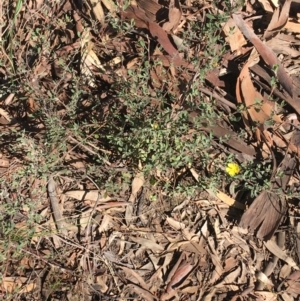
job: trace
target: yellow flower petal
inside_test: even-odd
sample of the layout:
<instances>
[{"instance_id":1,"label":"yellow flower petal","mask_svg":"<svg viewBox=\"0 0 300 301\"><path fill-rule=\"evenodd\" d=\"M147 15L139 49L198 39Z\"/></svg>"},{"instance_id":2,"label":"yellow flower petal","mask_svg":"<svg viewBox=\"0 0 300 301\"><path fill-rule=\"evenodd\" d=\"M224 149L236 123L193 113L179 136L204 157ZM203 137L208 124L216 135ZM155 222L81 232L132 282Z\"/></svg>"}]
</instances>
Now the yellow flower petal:
<instances>
[{"instance_id":1,"label":"yellow flower petal","mask_svg":"<svg viewBox=\"0 0 300 301\"><path fill-rule=\"evenodd\" d=\"M156 128L157 130L159 126L158 123L154 122L156 123L152 124L152 128L156 130Z\"/></svg>"},{"instance_id":2,"label":"yellow flower petal","mask_svg":"<svg viewBox=\"0 0 300 301\"><path fill-rule=\"evenodd\" d=\"M238 164L236 163L228 163L226 169L227 174L228 174L232 177L240 173L240 168Z\"/></svg>"}]
</instances>

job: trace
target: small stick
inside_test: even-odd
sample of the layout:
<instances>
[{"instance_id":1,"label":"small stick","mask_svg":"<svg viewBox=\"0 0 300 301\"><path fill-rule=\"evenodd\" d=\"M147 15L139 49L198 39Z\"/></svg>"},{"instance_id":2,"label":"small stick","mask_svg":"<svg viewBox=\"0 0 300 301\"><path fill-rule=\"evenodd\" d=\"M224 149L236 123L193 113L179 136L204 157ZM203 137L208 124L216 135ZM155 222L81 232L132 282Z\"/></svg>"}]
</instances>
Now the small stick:
<instances>
[{"instance_id":1,"label":"small stick","mask_svg":"<svg viewBox=\"0 0 300 301\"><path fill-rule=\"evenodd\" d=\"M48 192L52 209L53 213L54 220L56 224L58 231L64 235L65 236L69 235L68 234L67 228L59 206L59 201L56 192L56 184L51 174L49 181L48 182Z\"/></svg>"}]
</instances>

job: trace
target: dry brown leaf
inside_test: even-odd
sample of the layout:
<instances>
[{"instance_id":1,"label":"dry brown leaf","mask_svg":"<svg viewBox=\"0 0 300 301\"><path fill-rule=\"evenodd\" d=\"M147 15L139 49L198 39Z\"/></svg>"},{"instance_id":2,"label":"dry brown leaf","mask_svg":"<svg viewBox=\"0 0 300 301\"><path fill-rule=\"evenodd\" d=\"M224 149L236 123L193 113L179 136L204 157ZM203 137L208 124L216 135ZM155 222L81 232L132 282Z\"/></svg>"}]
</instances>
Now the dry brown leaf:
<instances>
[{"instance_id":1,"label":"dry brown leaf","mask_svg":"<svg viewBox=\"0 0 300 301\"><path fill-rule=\"evenodd\" d=\"M27 109L28 113L31 113L29 114L36 112L39 108L37 104L32 97L29 97L27 100Z\"/></svg>"},{"instance_id":2,"label":"dry brown leaf","mask_svg":"<svg viewBox=\"0 0 300 301\"><path fill-rule=\"evenodd\" d=\"M179 260L177 261L181 264L180 265L176 264L170 272L172 276L170 278L170 282L168 283L166 291L161 295L160 300L163 301L171 299L175 294L176 296L176 290L179 288L175 286L179 284L180 283L182 283L183 279L187 277L192 271L197 264L198 263L192 264L190 263L183 260L184 261L180 260L183 258L182 253L181 256ZM169 275L168 278L169 280Z\"/></svg>"},{"instance_id":3,"label":"dry brown leaf","mask_svg":"<svg viewBox=\"0 0 300 301\"><path fill-rule=\"evenodd\" d=\"M164 249L164 247L158 244L151 240L139 237L135 237L131 236L130 239L131 240L147 248L153 252L157 252L159 253L163 251Z\"/></svg>"},{"instance_id":4,"label":"dry brown leaf","mask_svg":"<svg viewBox=\"0 0 300 301\"><path fill-rule=\"evenodd\" d=\"M34 268L35 263L34 262L32 258L30 257L23 257L20 261L20 266L24 267L24 269L29 269L27 270Z\"/></svg>"},{"instance_id":5,"label":"dry brown leaf","mask_svg":"<svg viewBox=\"0 0 300 301\"><path fill-rule=\"evenodd\" d=\"M51 66L46 59L44 59L34 68L33 72L34 76L32 80L32 83L35 84L38 80L38 79L46 77L51 71Z\"/></svg>"},{"instance_id":6,"label":"dry brown leaf","mask_svg":"<svg viewBox=\"0 0 300 301\"><path fill-rule=\"evenodd\" d=\"M166 220L169 225L173 228L177 230L181 230L185 228L185 224L176 220L171 217L167 216Z\"/></svg>"},{"instance_id":7,"label":"dry brown leaf","mask_svg":"<svg viewBox=\"0 0 300 301\"><path fill-rule=\"evenodd\" d=\"M196 286L192 286L184 287L180 288L180 292L184 294L197 295L198 295L199 289L200 291L199 285L194 285Z\"/></svg>"},{"instance_id":8,"label":"dry brown leaf","mask_svg":"<svg viewBox=\"0 0 300 301\"><path fill-rule=\"evenodd\" d=\"M263 36L266 39L270 38L273 35L283 28L284 26L288 20L291 3L291 0L286 0L283 5L282 9L281 9L278 7L276 8L274 12L271 20Z\"/></svg>"},{"instance_id":9,"label":"dry brown leaf","mask_svg":"<svg viewBox=\"0 0 300 301\"><path fill-rule=\"evenodd\" d=\"M197 254L201 256L203 256L206 252L205 248L202 246L196 241L179 241L172 243L168 246L167 251L168 252L176 250L179 250Z\"/></svg>"},{"instance_id":10,"label":"dry brown leaf","mask_svg":"<svg viewBox=\"0 0 300 301\"><path fill-rule=\"evenodd\" d=\"M254 124L263 124L272 118L279 123L280 119L277 115L274 115L275 104L276 103L264 98L255 88L252 82L249 67L253 64L254 58L252 58L245 64L238 78L236 86L236 90L237 98L238 102L242 103L246 106L247 112L243 113L244 119L246 121L246 125L249 126L250 120L254 122Z\"/></svg>"},{"instance_id":11,"label":"dry brown leaf","mask_svg":"<svg viewBox=\"0 0 300 301\"><path fill-rule=\"evenodd\" d=\"M135 58L134 58L128 61L126 65L126 68L129 69L134 69L133 67L138 64L138 62L141 60L137 57Z\"/></svg>"},{"instance_id":12,"label":"dry brown leaf","mask_svg":"<svg viewBox=\"0 0 300 301\"><path fill-rule=\"evenodd\" d=\"M291 20L289 21L285 24L284 29L286 29L288 32L297 33L299 34L300 32L300 23L297 23Z\"/></svg>"},{"instance_id":13,"label":"dry brown leaf","mask_svg":"<svg viewBox=\"0 0 300 301\"><path fill-rule=\"evenodd\" d=\"M286 281L287 287L286 292L290 294L295 298L299 297L300 293L300 271L295 271L288 277L287 277Z\"/></svg>"},{"instance_id":14,"label":"dry brown leaf","mask_svg":"<svg viewBox=\"0 0 300 301\"><path fill-rule=\"evenodd\" d=\"M283 292L281 292L280 296L283 301L294 301L294 300L290 294L289 294L285 291Z\"/></svg>"},{"instance_id":15,"label":"dry brown leaf","mask_svg":"<svg viewBox=\"0 0 300 301\"><path fill-rule=\"evenodd\" d=\"M127 226L130 226L133 221L134 217L134 207L132 203L128 203L128 206L126 208L125 215L125 219Z\"/></svg>"},{"instance_id":16,"label":"dry brown leaf","mask_svg":"<svg viewBox=\"0 0 300 301\"><path fill-rule=\"evenodd\" d=\"M169 39L168 35L167 34L158 24L153 22L148 19L143 11L139 8L131 5L127 8L125 12L123 12L123 16L128 19L134 19L137 27L146 28L150 31L151 35L155 38L157 38L158 41L164 49L172 58L175 57L180 57L178 52Z\"/></svg>"},{"instance_id":17,"label":"dry brown leaf","mask_svg":"<svg viewBox=\"0 0 300 301\"><path fill-rule=\"evenodd\" d=\"M278 66L277 72L277 76L280 83L283 87L289 94L291 96L293 96L293 86L291 78L289 76L273 51L261 41L250 27L242 18L240 14L235 13L232 15L236 24L245 36L246 38L250 40L267 65L272 69L274 66ZM294 100L287 100L288 103L296 110L299 115L300 113L300 104Z\"/></svg>"},{"instance_id":18,"label":"dry brown leaf","mask_svg":"<svg viewBox=\"0 0 300 301\"><path fill-rule=\"evenodd\" d=\"M10 93L6 98L4 102L5 107L6 106L9 106L12 102L15 95L15 93Z\"/></svg>"},{"instance_id":19,"label":"dry brown leaf","mask_svg":"<svg viewBox=\"0 0 300 301\"><path fill-rule=\"evenodd\" d=\"M236 258L230 257L226 259L225 258L224 267L224 272L226 273L233 269L233 268L237 267L238 263L238 260Z\"/></svg>"},{"instance_id":20,"label":"dry brown leaf","mask_svg":"<svg viewBox=\"0 0 300 301\"><path fill-rule=\"evenodd\" d=\"M1 121L0 119L0 123L5 124L6 124L10 123L12 119L9 113L3 109L1 107L0 109L0 115L1 115L5 118L3 119L7 121L5 122L1 122Z\"/></svg>"},{"instance_id":21,"label":"dry brown leaf","mask_svg":"<svg viewBox=\"0 0 300 301\"><path fill-rule=\"evenodd\" d=\"M299 280L300 278L300 271L299 270L292 273L292 274L287 277L287 279L295 281L295 280Z\"/></svg>"},{"instance_id":22,"label":"dry brown leaf","mask_svg":"<svg viewBox=\"0 0 300 301\"><path fill-rule=\"evenodd\" d=\"M256 274L256 278L261 284L262 288L266 288L268 290L272 290L274 286L273 282L262 272L260 271Z\"/></svg>"},{"instance_id":23,"label":"dry brown leaf","mask_svg":"<svg viewBox=\"0 0 300 301\"><path fill-rule=\"evenodd\" d=\"M276 7L280 6L279 5L279 0L271 0L269 1L273 3L272 4Z\"/></svg>"},{"instance_id":24,"label":"dry brown leaf","mask_svg":"<svg viewBox=\"0 0 300 301\"><path fill-rule=\"evenodd\" d=\"M255 294L256 299L254 300L259 301L277 301L278 299L278 298L277 294L273 293L274 292L260 291L255 291L254 296Z\"/></svg>"},{"instance_id":25,"label":"dry brown leaf","mask_svg":"<svg viewBox=\"0 0 300 301\"><path fill-rule=\"evenodd\" d=\"M144 181L144 176L141 172L137 174L133 180L132 184L131 195L129 199L130 204L131 203L134 203L136 199L137 195L137 194L142 187L143 187Z\"/></svg>"},{"instance_id":26,"label":"dry brown leaf","mask_svg":"<svg viewBox=\"0 0 300 301\"><path fill-rule=\"evenodd\" d=\"M108 196L106 196L106 192L104 191L99 192L98 190L73 190L65 192L66 197L67 196L73 198L80 201L89 201L101 203L104 203L112 200L112 198Z\"/></svg>"},{"instance_id":27,"label":"dry brown leaf","mask_svg":"<svg viewBox=\"0 0 300 301\"><path fill-rule=\"evenodd\" d=\"M130 204L127 202L119 202L115 201L117 202L108 202L101 204L96 207L97 210L100 211L104 209L118 207L122 207L127 206Z\"/></svg>"},{"instance_id":28,"label":"dry brown leaf","mask_svg":"<svg viewBox=\"0 0 300 301\"><path fill-rule=\"evenodd\" d=\"M159 12L162 8L162 4L161 6L157 1L153 0L138 0L138 4L138 6L144 10L146 15L150 20L154 22L157 21L161 21L160 15ZM131 5L137 5L137 4L133 3L133 1L132 0Z\"/></svg>"},{"instance_id":29,"label":"dry brown leaf","mask_svg":"<svg viewBox=\"0 0 300 301\"><path fill-rule=\"evenodd\" d=\"M72 252L68 258L67 263L66 261L66 266L75 266L77 259L79 255L79 252L77 251L73 251L75 252Z\"/></svg>"},{"instance_id":30,"label":"dry brown leaf","mask_svg":"<svg viewBox=\"0 0 300 301\"><path fill-rule=\"evenodd\" d=\"M103 275L99 276L96 276L96 283L100 286L99 290L103 293L107 293L107 292L109 288L106 283L108 281L104 281L107 280L104 278L107 278Z\"/></svg>"},{"instance_id":31,"label":"dry brown leaf","mask_svg":"<svg viewBox=\"0 0 300 301\"><path fill-rule=\"evenodd\" d=\"M267 42L266 44L276 53L278 54L282 54L291 56L292 58L299 57L300 55L300 51L298 51L288 39L285 39L285 37L289 37L289 36L281 34L274 37L268 41Z\"/></svg>"},{"instance_id":32,"label":"dry brown leaf","mask_svg":"<svg viewBox=\"0 0 300 301\"><path fill-rule=\"evenodd\" d=\"M170 41L168 36L166 32L156 23L152 22L150 23L149 21L149 30L151 34L155 39L156 37L158 41L169 55L172 57L176 57L176 56L180 57L179 54L179 52L177 50Z\"/></svg>"},{"instance_id":33,"label":"dry brown leaf","mask_svg":"<svg viewBox=\"0 0 300 301\"><path fill-rule=\"evenodd\" d=\"M292 270L291 266L287 264L284 264L280 270L279 276L281 279L285 279L286 278L291 274L291 270Z\"/></svg>"},{"instance_id":34,"label":"dry brown leaf","mask_svg":"<svg viewBox=\"0 0 300 301\"><path fill-rule=\"evenodd\" d=\"M174 34L171 34L173 41L174 42L176 46L179 51L184 51L188 52L189 48L190 47L185 46L184 43L184 39L183 39L179 37Z\"/></svg>"},{"instance_id":35,"label":"dry brown leaf","mask_svg":"<svg viewBox=\"0 0 300 301\"><path fill-rule=\"evenodd\" d=\"M79 158L73 159L67 154L65 157L65 163L68 164L69 164L76 169L83 170L85 170L86 166L85 162L81 161L80 160Z\"/></svg>"},{"instance_id":36,"label":"dry brown leaf","mask_svg":"<svg viewBox=\"0 0 300 301\"><path fill-rule=\"evenodd\" d=\"M86 75L86 77L90 79L89 84L92 87L94 87L93 78L92 80L93 74L92 69L91 71L92 66L94 66L104 71L106 71L105 70L100 61L95 53L92 49L86 49L88 50L84 50L84 52L82 56L81 65L81 73L85 75Z\"/></svg>"},{"instance_id":37,"label":"dry brown leaf","mask_svg":"<svg viewBox=\"0 0 300 301\"><path fill-rule=\"evenodd\" d=\"M284 261L289 265L296 270L299 270L299 268L295 261L291 257L287 255L285 251L280 248L273 240L269 240L263 243L265 244L265 245L268 250L273 254L279 258Z\"/></svg>"},{"instance_id":38,"label":"dry brown leaf","mask_svg":"<svg viewBox=\"0 0 300 301\"><path fill-rule=\"evenodd\" d=\"M68 53L81 47L81 43L77 42L73 43L73 44L62 47L59 49L55 51L57 57L60 57Z\"/></svg>"},{"instance_id":39,"label":"dry brown leaf","mask_svg":"<svg viewBox=\"0 0 300 301\"><path fill-rule=\"evenodd\" d=\"M2 158L0 160L0 167L3 168L8 168L10 163L8 159Z\"/></svg>"},{"instance_id":40,"label":"dry brown leaf","mask_svg":"<svg viewBox=\"0 0 300 301\"><path fill-rule=\"evenodd\" d=\"M94 15L99 22L104 25L105 16L104 13L101 3L101 0L88 0L90 6L92 10Z\"/></svg>"},{"instance_id":41,"label":"dry brown leaf","mask_svg":"<svg viewBox=\"0 0 300 301\"><path fill-rule=\"evenodd\" d=\"M91 40L91 36L90 29L86 28L83 32L81 36L80 44L81 48L81 73L85 75L88 80L88 84L92 87L94 87L95 86L92 69L93 66L103 71L105 71L105 70L96 54L93 50L94 45L92 41ZM96 5L101 7L101 3L96 0L90 0L99 3Z\"/></svg>"},{"instance_id":42,"label":"dry brown leaf","mask_svg":"<svg viewBox=\"0 0 300 301\"><path fill-rule=\"evenodd\" d=\"M135 177L133 180L132 185L132 191L130 197L128 201L129 205L127 206L125 214L125 218L127 226L129 226L132 222L134 217L133 216L134 211L133 204L135 203L137 196L137 194L142 187L144 183L144 178L143 173L139 172Z\"/></svg>"},{"instance_id":43,"label":"dry brown leaf","mask_svg":"<svg viewBox=\"0 0 300 301\"><path fill-rule=\"evenodd\" d=\"M110 215L106 214L104 214L104 215L98 230L99 230L100 233L107 231L113 227L114 226L113 219Z\"/></svg>"},{"instance_id":44,"label":"dry brown leaf","mask_svg":"<svg viewBox=\"0 0 300 301\"><path fill-rule=\"evenodd\" d=\"M190 262L185 262L183 261L178 268L172 277L167 287L167 291L172 290L172 288L182 281L182 280L188 276L197 264L197 262L194 264L188 263Z\"/></svg>"},{"instance_id":45,"label":"dry brown leaf","mask_svg":"<svg viewBox=\"0 0 300 301\"><path fill-rule=\"evenodd\" d=\"M207 190L210 194L228 205L231 206L235 207L239 209L244 209L245 207L245 205L239 202L227 195L221 191L220 190L216 190L216 192L215 192L211 190Z\"/></svg>"},{"instance_id":46,"label":"dry brown leaf","mask_svg":"<svg viewBox=\"0 0 300 301\"><path fill-rule=\"evenodd\" d=\"M216 192L210 189L206 189L207 192L211 195L219 199L230 206L233 206L239 209L244 209L245 207L245 205L241 203L230 197L224 193L219 190L216 190ZM199 176L195 169L191 168L190 171L193 176L196 180L197 181L199 181Z\"/></svg>"},{"instance_id":47,"label":"dry brown leaf","mask_svg":"<svg viewBox=\"0 0 300 301\"><path fill-rule=\"evenodd\" d=\"M169 20L170 21L163 24L163 29L167 31L168 32L172 30L176 30L177 26L179 25L182 14L180 6L180 2L177 0L170 0L169 7L169 14L168 16Z\"/></svg>"},{"instance_id":48,"label":"dry brown leaf","mask_svg":"<svg viewBox=\"0 0 300 301\"><path fill-rule=\"evenodd\" d=\"M239 266L238 266L230 273L225 276L224 279L216 284L215 287L217 287L221 288L225 286L225 285L229 287L231 291L235 291L239 290L239 286L237 285L232 284L235 283L237 277L240 275L241 271L241 267Z\"/></svg>"},{"instance_id":49,"label":"dry brown leaf","mask_svg":"<svg viewBox=\"0 0 300 301\"><path fill-rule=\"evenodd\" d=\"M258 0L258 1L263 7L266 12L271 12L272 14L274 10L273 9L272 5L271 5L269 0Z\"/></svg>"},{"instance_id":50,"label":"dry brown leaf","mask_svg":"<svg viewBox=\"0 0 300 301\"><path fill-rule=\"evenodd\" d=\"M208 71L206 74L205 80L206 79L208 81L215 87L225 88L226 85L224 81L220 79L220 71L218 67Z\"/></svg>"},{"instance_id":51,"label":"dry brown leaf","mask_svg":"<svg viewBox=\"0 0 300 301\"><path fill-rule=\"evenodd\" d=\"M156 262L154 262L155 270L156 270L149 280L149 282L151 286L151 291L153 292L158 290L161 285L165 284L165 281L162 280L164 276L162 275L166 275L169 265L173 258L173 254L171 253L167 253L164 255L164 259L163 264L162 264L158 266ZM151 270L152 268L152 262L151 264Z\"/></svg>"},{"instance_id":52,"label":"dry brown leaf","mask_svg":"<svg viewBox=\"0 0 300 301\"><path fill-rule=\"evenodd\" d=\"M229 241L232 240L235 245L239 246L239 248L243 249L245 252L249 254L250 252L250 248L247 242L242 238L240 234L240 230L238 227L234 226L231 230L230 235L226 232L222 235L226 235L226 237L228 236L227 240Z\"/></svg>"},{"instance_id":53,"label":"dry brown leaf","mask_svg":"<svg viewBox=\"0 0 300 301\"><path fill-rule=\"evenodd\" d=\"M133 279L137 280L137 284L139 284L143 289L148 291L150 290L149 286L144 280L137 272L132 269L120 265L120 268L124 271L128 278L129 279L135 278ZM131 281L134 282L136 281Z\"/></svg>"},{"instance_id":54,"label":"dry brown leaf","mask_svg":"<svg viewBox=\"0 0 300 301\"><path fill-rule=\"evenodd\" d=\"M179 57L172 57L168 55L154 55L150 57L153 61L161 63L166 67L170 67L172 65L175 67L179 67L186 68L190 70L195 71L195 67L191 64L187 62Z\"/></svg>"},{"instance_id":55,"label":"dry brown leaf","mask_svg":"<svg viewBox=\"0 0 300 301\"><path fill-rule=\"evenodd\" d=\"M239 28L235 26L235 23L233 19L231 18L230 18L223 27L223 31L226 36L226 40L229 44L232 52L233 52L241 48L242 46L247 44L247 42Z\"/></svg>"},{"instance_id":56,"label":"dry brown leaf","mask_svg":"<svg viewBox=\"0 0 300 301\"><path fill-rule=\"evenodd\" d=\"M29 282L28 284L28 278L24 277L5 277L3 278L2 279L2 286L5 290L7 292L12 293L16 292L21 293L28 293L35 289L37 287L36 283L32 282Z\"/></svg>"},{"instance_id":57,"label":"dry brown leaf","mask_svg":"<svg viewBox=\"0 0 300 301\"><path fill-rule=\"evenodd\" d=\"M148 291L138 286L133 284L130 284L125 287L131 291L135 292L142 300L149 301L158 301L158 299L152 294Z\"/></svg>"},{"instance_id":58,"label":"dry brown leaf","mask_svg":"<svg viewBox=\"0 0 300 301\"><path fill-rule=\"evenodd\" d=\"M219 255L218 255L214 245L215 244L213 239L210 235L207 240L209 248L210 257L215 268L213 272L211 278L210 276L209 282L211 285L215 284L215 283L222 275L224 270L223 269L223 268Z\"/></svg>"},{"instance_id":59,"label":"dry brown leaf","mask_svg":"<svg viewBox=\"0 0 300 301\"><path fill-rule=\"evenodd\" d=\"M31 9L35 9L39 10L45 2L45 0L39 0L35 1L29 1L29 6Z\"/></svg>"},{"instance_id":60,"label":"dry brown leaf","mask_svg":"<svg viewBox=\"0 0 300 301\"><path fill-rule=\"evenodd\" d=\"M202 301L210 301L214 300L214 297L216 297L217 289L213 287L212 287L210 291L207 293L205 295L201 300Z\"/></svg>"},{"instance_id":61,"label":"dry brown leaf","mask_svg":"<svg viewBox=\"0 0 300 301\"><path fill-rule=\"evenodd\" d=\"M116 11L117 7L113 1L111 0L101 0L101 1L104 5L109 11L110 13L114 13Z\"/></svg>"}]
</instances>

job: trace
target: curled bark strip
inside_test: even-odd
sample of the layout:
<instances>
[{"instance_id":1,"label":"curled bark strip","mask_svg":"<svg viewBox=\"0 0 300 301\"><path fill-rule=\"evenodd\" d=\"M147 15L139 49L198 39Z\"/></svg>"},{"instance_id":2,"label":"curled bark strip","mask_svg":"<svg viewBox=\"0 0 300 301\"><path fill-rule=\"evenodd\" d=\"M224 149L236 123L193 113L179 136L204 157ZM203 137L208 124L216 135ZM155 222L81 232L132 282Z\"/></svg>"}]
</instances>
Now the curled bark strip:
<instances>
[{"instance_id":1,"label":"curled bark strip","mask_svg":"<svg viewBox=\"0 0 300 301\"><path fill-rule=\"evenodd\" d=\"M279 188L285 190L293 173L297 163L296 159L289 154L286 154L286 156L278 167L272 185L272 189L269 191L263 190L253 202L248 209L243 215L240 222L240 226L244 228L249 228L252 233L258 228L257 237L262 240L270 240L280 223L285 216L287 209L287 202L284 195L280 195L276 192Z\"/></svg>"},{"instance_id":2,"label":"curled bark strip","mask_svg":"<svg viewBox=\"0 0 300 301\"><path fill-rule=\"evenodd\" d=\"M233 14L232 16L235 22L238 27L242 32L247 39L252 43L267 65L271 68L276 65L278 66L277 75L279 81L283 87L288 93L291 96L293 96L293 87L292 80L286 72L284 68L277 58L274 52L259 39L251 28L247 24L242 18L240 14ZM296 111L300 114L300 105L293 102L289 105L293 106Z\"/></svg>"},{"instance_id":3,"label":"curled bark strip","mask_svg":"<svg viewBox=\"0 0 300 301\"><path fill-rule=\"evenodd\" d=\"M250 206L248 210L244 213L240 222L240 226L243 228L249 228L250 232L254 232L258 228L259 228L256 236L260 239L265 241L269 240L277 229L279 225L286 213L287 208L287 204L285 199L277 195L276 193L264 190L260 194L253 202Z\"/></svg>"},{"instance_id":4,"label":"curled bark strip","mask_svg":"<svg viewBox=\"0 0 300 301\"><path fill-rule=\"evenodd\" d=\"M54 180L52 176L50 176L48 183L48 192L51 204L54 220L56 224L58 231L62 233L63 235L67 236L68 233L66 225L59 206L59 201L56 192L56 185Z\"/></svg>"}]
</instances>

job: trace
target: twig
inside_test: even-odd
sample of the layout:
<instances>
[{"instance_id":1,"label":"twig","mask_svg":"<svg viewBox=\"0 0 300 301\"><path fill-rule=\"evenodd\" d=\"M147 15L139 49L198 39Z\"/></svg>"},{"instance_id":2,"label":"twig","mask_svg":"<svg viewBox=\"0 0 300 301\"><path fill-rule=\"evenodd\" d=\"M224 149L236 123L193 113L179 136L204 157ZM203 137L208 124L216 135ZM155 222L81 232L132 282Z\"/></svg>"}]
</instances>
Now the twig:
<instances>
[{"instance_id":1,"label":"twig","mask_svg":"<svg viewBox=\"0 0 300 301\"><path fill-rule=\"evenodd\" d=\"M88 243L89 241L88 237L91 235L91 223L92 217L97 208L100 196L100 189L98 185L87 175L85 176L95 185L98 190L98 194L97 199L91 212L89 218L86 228L86 239Z\"/></svg>"},{"instance_id":2,"label":"twig","mask_svg":"<svg viewBox=\"0 0 300 301\"><path fill-rule=\"evenodd\" d=\"M66 237L68 233L67 229L66 224L63 217L59 206L59 201L56 192L56 185L52 175L51 175L48 182L48 192L50 200L53 213L54 220L56 224L58 231L62 233Z\"/></svg>"},{"instance_id":3,"label":"twig","mask_svg":"<svg viewBox=\"0 0 300 301\"><path fill-rule=\"evenodd\" d=\"M98 156L98 158L108 165L111 166L111 163L109 161L102 157L97 153L90 148L80 142L74 138L73 138L70 134L68 138L74 142L79 146L80 146L87 151L93 154L94 155ZM107 152L107 151L97 148L93 145L92 146L98 150L105 152ZM90 143L87 144L91 145Z\"/></svg>"},{"instance_id":4,"label":"twig","mask_svg":"<svg viewBox=\"0 0 300 301\"><path fill-rule=\"evenodd\" d=\"M205 88L200 87L199 90L200 91L207 95L212 97L216 99L217 101L221 102L225 105L231 108L236 110L237 109L236 105L227 100L223 97L219 96L218 94L214 92L214 93Z\"/></svg>"}]
</instances>

